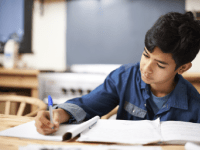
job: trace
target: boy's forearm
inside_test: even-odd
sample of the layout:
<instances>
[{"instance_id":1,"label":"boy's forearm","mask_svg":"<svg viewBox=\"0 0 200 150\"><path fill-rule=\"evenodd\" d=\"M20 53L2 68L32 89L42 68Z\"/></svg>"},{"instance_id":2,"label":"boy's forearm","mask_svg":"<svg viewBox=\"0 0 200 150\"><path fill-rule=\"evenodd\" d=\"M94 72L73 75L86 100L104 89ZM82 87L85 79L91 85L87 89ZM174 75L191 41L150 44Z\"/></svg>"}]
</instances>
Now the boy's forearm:
<instances>
[{"instance_id":1,"label":"boy's forearm","mask_svg":"<svg viewBox=\"0 0 200 150\"><path fill-rule=\"evenodd\" d=\"M70 119L70 115L63 109L59 108L57 110L60 116L60 123L62 123L66 122Z\"/></svg>"}]
</instances>

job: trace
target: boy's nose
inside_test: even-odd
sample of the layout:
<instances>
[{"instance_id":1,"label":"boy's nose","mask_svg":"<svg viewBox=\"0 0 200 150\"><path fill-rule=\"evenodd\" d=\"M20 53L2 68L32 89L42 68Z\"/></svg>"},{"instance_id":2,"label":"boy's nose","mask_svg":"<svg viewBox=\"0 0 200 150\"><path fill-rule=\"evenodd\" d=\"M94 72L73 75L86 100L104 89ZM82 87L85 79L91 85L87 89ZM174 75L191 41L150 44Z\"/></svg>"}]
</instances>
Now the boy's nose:
<instances>
[{"instance_id":1,"label":"boy's nose","mask_svg":"<svg viewBox=\"0 0 200 150\"><path fill-rule=\"evenodd\" d=\"M150 62L146 64L144 68L144 72L147 74L149 74L153 72L152 69L153 66L152 66L151 62Z\"/></svg>"}]
</instances>

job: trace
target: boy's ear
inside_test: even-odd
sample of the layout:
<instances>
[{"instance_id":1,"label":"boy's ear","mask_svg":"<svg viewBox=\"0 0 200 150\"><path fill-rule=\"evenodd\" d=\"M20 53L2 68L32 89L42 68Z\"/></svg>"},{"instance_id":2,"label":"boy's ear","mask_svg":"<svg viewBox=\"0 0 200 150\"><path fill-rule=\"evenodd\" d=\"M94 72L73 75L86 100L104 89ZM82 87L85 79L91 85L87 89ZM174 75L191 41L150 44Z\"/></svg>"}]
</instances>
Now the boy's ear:
<instances>
[{"instance_id":1,"label":"boy's ear","mask_svg":"<svg viewBox=\"0 0 200 150\"><path fill-rule=\"evenodd\" d=\"M190 62L188 63L187 63L183 65L178 68L178 74L181 74L188 70L192 67L192 63Z\"/></svg>"}]
</instances>

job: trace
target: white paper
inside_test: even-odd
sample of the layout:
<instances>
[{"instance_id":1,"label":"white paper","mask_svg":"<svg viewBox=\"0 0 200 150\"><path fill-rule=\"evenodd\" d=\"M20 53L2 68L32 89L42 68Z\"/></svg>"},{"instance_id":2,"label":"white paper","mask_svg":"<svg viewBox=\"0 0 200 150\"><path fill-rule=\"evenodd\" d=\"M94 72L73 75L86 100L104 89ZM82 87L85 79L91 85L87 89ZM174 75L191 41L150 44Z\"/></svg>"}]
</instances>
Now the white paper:
<instances>
[{"instance_id":1,"label":"white paper","mask_svg":"<svg viewBox=\"0 0 200 150\"><path fill-rule=\"evenodd\" d=\"M194 144L196 143L187 142L185 145L185 150L200 150L200 145Z\"/></svg>"},{"instance_id":2,"label":"white paper","mask_svg":"<svg viewBox=\"0 0 200 150\"><path fill-rule=\"evenodd\" d=\"M59 130L56 132L50 135L43 135L38 133L35 126L35 121L33 121L17 126L0 132L0 136L4 136L15 137L33 139L43 140L58 141L62 141L63 139L63 135L66 133L71 133L72 135L71 139L72 138L73 138L79 134L84 130L91 127L94 123L96 123L99 118L99 116L97 116L83 123L79 124L74 124L68 125L70 124L61 124Z\"/></svg>"},{"instance_id":3,"label":"white paper","mask_svg":"<svg viewBox=\"0 0 200 150\"><path fill-rule=\"evenodd\" d=\"M169 142L167 143L178 144L185 144L187 141L198 142L196 143L200 142L200 124L196 123L187 122L177 121L167 121L165 122L161 122L161 133L163 137L164 141Z\"/></svg>"},{"instance_id":4,"label":"white paper","mask_svg":"<svg viewBox=\"0 0 200 150\"><path fill-rule=\"evenodd\" d=\"M116 120L98 120L98 123L94 125L92 129L89 129L83 132L82 131L80 138L76 140L78 141L99 142L124 143L125 144L145 144L159 142L161 139L159 124L158 120L151 121L147 120L139 121Z\"/></svg>"},{"instance_id":5,"label":"white paper","mask_svg":"<svg viewBox=\"0 0 200 150\"><path fill-rule=\"evenodd\" d=\"M37 133L35 125L35 121L33 121L8 129L0 132L0 136L4 136L24 138L33 139L43 140L58 141L63 141L63 135L68 132L72 133L72 137L82 132L80 137L77 141L98 142L120 143L127 144L133 144L137 145L142 144L156 143L159 142L164 141L169 144L184 144L187 142L193 142L200 143L200 124L194 123L175 121L170 121L162 122L160 127L160 121L158 120L151 121L149 120L138 121L116 120L102 120L97 116L81 124L73 124L71 125L67 124L61 125L58 131L53 134L49 135L44 135Z\"/></svg>"},{"instance_id":6,"label":"white paper","mask_svg":"<svg viewBox=\"0 0 200 150\"><path fill-rule=\"evenodd\" d=\"M67 145L63 146L62 144L62 146L56 145L38 145L30 144L32 145L23 146L19 147L19 150L42 150L46 149L55 150L162 150L162 148L158 146L128 146L112 145L94 145L96 146L88 145Z\"/></svg>"},{"instance_id":7,"label":"white paper","mask_svg":"<svg viewBox=\"0 0 200 150\"><path fill-rule=\"evenodd\" d=\"M43 135L37 132L35 125L35 121L32 121L27 123L8 129L0 132L0 136L17 137L21 138L34 139L43 140L58 141L62 141L62 137L64 133L68 131L70 129L78 125L60 125L60 127L58 131L50 135Z\"/></svg>"}]
</instances>

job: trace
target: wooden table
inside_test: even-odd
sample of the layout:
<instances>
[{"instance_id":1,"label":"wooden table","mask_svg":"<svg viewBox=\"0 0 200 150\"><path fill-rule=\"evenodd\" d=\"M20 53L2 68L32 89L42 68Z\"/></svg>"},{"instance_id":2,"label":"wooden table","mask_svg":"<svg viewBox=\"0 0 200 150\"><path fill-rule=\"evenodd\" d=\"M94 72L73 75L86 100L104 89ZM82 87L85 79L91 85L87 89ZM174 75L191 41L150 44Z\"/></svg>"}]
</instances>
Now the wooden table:
<instances>
[{"instance_id":1,"label":"wooden table","mask_svg":"<svg viewBox=\"0 0 200 150\"><path fill-rule=\"evenodd\" d=\"M73 141L73 140L69 142L64 141L62 142L47 141L39 140L23 139L12 137L4 137L0 136L0 149L3 150L18 150L18 147L21 146L25 146L29 144L38 144L55 145L97 145L100 143L86 143ZM16 126L33 120L35 119L32 117L26 117L22 116L18 117L13 115L6 115L0 114L0 131ZM184 150L184 146L176 145L161 145L162 149L165 150ZM152 145L147 145L150 146L154 146ZM154 145L157 146L159 145Z\"/></svg>"}]
</instances>

